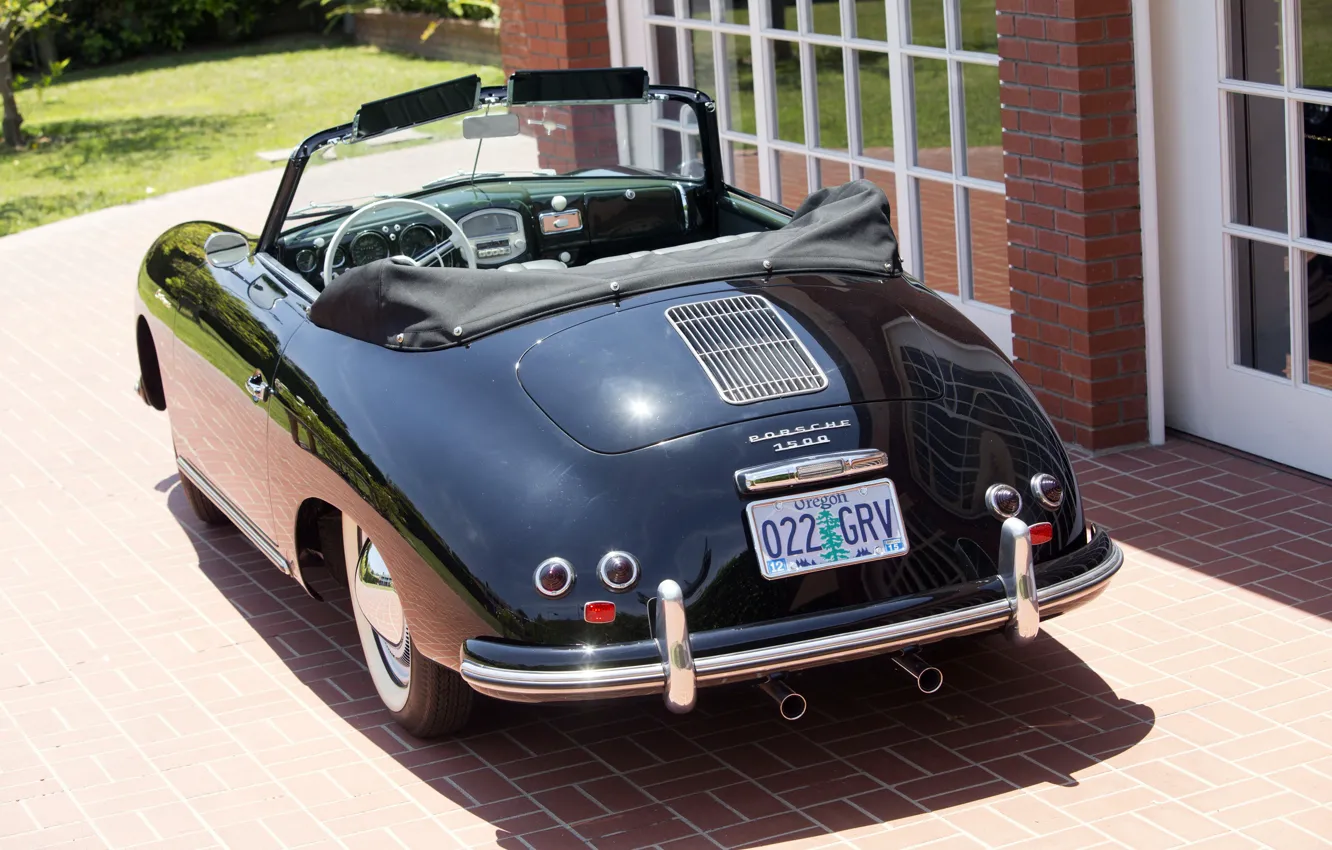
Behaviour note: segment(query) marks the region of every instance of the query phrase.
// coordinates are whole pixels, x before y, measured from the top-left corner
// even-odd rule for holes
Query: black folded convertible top
[[[403,350],[432,350],[451,346],[551,313],[632,294],[693,283],[805,272],[842,272],[883,275],[899,269],[896,240],[889,221],[889,203],[883,192],[869,181],[861,180],[812,193],[785,227],[746,238],[675,253],[653,254],[567,269],[529,269],[518,272],[485,269],[412,267],[381,260],[353,269],[335,278],[309,309],[313,324],[361,340]]]

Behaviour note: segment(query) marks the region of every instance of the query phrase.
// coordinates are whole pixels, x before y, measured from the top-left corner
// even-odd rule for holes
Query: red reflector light
[[[610,623],[616,618],[615,603],[600,601],[584,603],[584,620],[589,623]]]
[[[1050,542],[1053,537],[1053,528],[1051,523],[1047,522],[1043,522],[1029,526],[1030,537],[1032,545],[1038,545]]]

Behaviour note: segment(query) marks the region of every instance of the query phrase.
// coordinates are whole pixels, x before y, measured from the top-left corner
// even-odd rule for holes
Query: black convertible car
[[[883,193],[865,180],[815,193],[795,213],[724,184],[714,102],[698,90],[650,85],[643,69],[517,73],[495,88],[471,76],[362,106],[351,123],[314,134],[293,152],[262,234],[248,235],[214,222],[187,222],[160,236],[141,265],[135,317],[143,400],[169,413],[182,489],[201,520],[233,523],[278,567],[318,597],[321,567],[348,584],[369,671],[391,715],[415,735],[445,734],[464,725],[476,693],[532,703],[661,693],[670,711],[690,711],[700,687],[747,681],[762,685],[789,719],[805,710],[786,673],[863,656],[886,653],[930,692],[943,682],[919,648],[952,636],[1004,631],[1018,644],[1033,639],[1045,619],[1094,598],[1123,563],[1119,547],[1085,520],[1068,455],[1038,403],[1000,351],[945,300],[903,272]],[[426,127],[464,138],[405,150],[423,163],[450,156],[451,178],[381,166],[385,187],[352,201],[293,203],[308,186],[348,164],[401,163],[400,154],[356,160],[355,145],[391,132]],[[509,168],[477,171],[478,158],[498,145]],[[341,156],[306,172],[313,154],[335,144]]]

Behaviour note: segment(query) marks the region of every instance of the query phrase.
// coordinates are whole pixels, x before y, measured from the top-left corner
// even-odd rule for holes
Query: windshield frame
[[[282,233],[304,170],[315,153],[332,144],[362,142],[373,136],[357,136],[354,121],[313,133],[295,148],[289,158],[256,247],[257,252],[271,253]],[[648,85],[647,101],[678,101],[691,109],[695,114],[704,173],[702,182],[716,198],[722,197],[725,191],[715,102],[707,93],[687,87]],[[481,87],[477,107],[509,106],[509,84]]]

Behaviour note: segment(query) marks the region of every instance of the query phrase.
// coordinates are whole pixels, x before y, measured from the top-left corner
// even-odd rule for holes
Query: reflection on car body
[[[724,184],[713,101],[694,89],[649,85],[641,68],[519,74],[511,90],[466,78],[364,106],[354,121],[313,135],[293,155],[262,234],[244,236],[245,255],[226,267],[210,263],[203,245],[228,226],[198,221],[171,229],[150,248],[139,277],[136,322],[145,401],[168,412],[184,491],[205,522],[233,522],[267,557],[313,593],[329,578],[347,583],[370,676],[386,708],[414,735],[446,734],[465,724],[476,693],[529,703],[657,694],[671,711],[690,711],[706,686],[758,682],[795,717],[788,673],[868,655],[890,654],[928,690],[942,684],[917,651],[942,638],[1002,631],[1021,644],[1038,634],[1041,620],[1093,599],[1121,566],[1122,554],[1105,533],[1087,522],[1068,454],[1032,393],[983,332],[902,269],[883,192],[864,180],[816,193],[794,213]],[[506,136],[486,127],[468,177],[432,184],[413,174],[408,192],[290,215],[309,158],[329,144],[351,144],[416,122],[401,117],[425,103],[441,121],[463,114],[512,114],[542,123],[535,136]],[[489,144],[531,153],[510,172],[474,167]],[[579,227],[542,227],[552,214]]]

